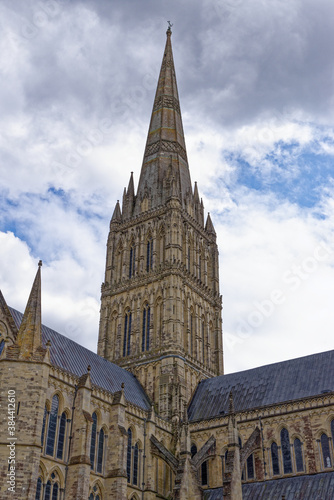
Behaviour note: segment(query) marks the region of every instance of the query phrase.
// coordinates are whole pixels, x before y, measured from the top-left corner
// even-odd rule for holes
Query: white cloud
[[[64,0],[33,2],[4,0],[0,7],[2,70],[0,132],[2,187],[0,248],[2,289],[10,305],[24,310],[39,258],[43,258],[43,321],[94,349],[97,339],[100,284],[103,279],[106,240],[109,222],[116,200],[120,198],[133,170],[138,182],[155,87],[162,55],[167,17],[174,23],[172,40],[192,179],[197,182],[206,210],[210,211],[217,230],[221,258],[221,288],[224,294],[224,318],[226,341],[236,334],[239,319],[247,317],[254,309],[254,303],[266,300],[274,289],[282,288],[286,299],[251,335],[226,354],[226,366],[232,370],[329,348],[333,256],[320,264],[294,294],[282,280],[283,274],[309,257],[321,241],[332,245],[334,203],[332,173],[312,184],[312,165],[298,164],[300,154],[323,155],[329,166],[333,155],[333,67],[332,60],[333,32],[330,20],[333,10],[333,1],[288,0],[206,1],[201,3],[169,1],[168,7],[152,0],[123,2]],[[301,209],[281,193],[271,192],[271,180],[282,179],[288,192],[291,180],[303,181],[303,168],[309,172],[309,193],[318,192],[315,206]],[[251,175],[257,174],[268,190],[255,192],[240,183],[240,158],[248,163]]]
[[[247,199],[232,209],[227,222],[223,215],[216,222],[221,259],[222,290],[224,299],[225,363],[228,371],[255,366],[332,348],[331,332],[332,324],[330,298],[333,291],[334,265],[333,241],[334,237],[334,214],[332,208],[327,207],[331,212],[330,217],[322,220],[287,203],[267,206],[267,200],[258,195],[258,200],[251,203]]]

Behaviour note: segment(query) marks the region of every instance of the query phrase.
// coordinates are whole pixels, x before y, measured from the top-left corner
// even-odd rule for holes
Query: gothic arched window
[[[90,455],[91,469],[94,469],[95,457],[96,442],[97,430],[97,415],[95,411],[92,416],[93,421],[92,428],[91,438]]]
[[[58,500],[58,489],[59,491],[58,483],[54,483],[52,490],[52,496],[51,500]]]
[[[46,425],[47,415],[47,408],[45,407],[44,411],[42,427],[41,438],[41,445],[43,449],[44,439]]]
[[[130,349],[131,331],[131,327],[132,315],[130,311],[127,311],[125,315],[124,324],[124,331],[123,352],[123,356],[131,355],[130,354]]]
[[[56,437],[57,422],[59,403],[59,397],[56,395],[54,395],[52,401],[50,414],[49,419],[48,432],[47,436],[46,449],[46,454],[52,456],[53,456],[54,452],[55,437]]]
[[[196,444],[192,444],[191,447],[191,458],[192,458],[196,455],[197,451],[197,447]]]
[[[302,444],[298,437],[294,441],[294,449],[295,455],[296,471],[298,472],[302,472],[304,469],[303,463]]]
[[[198,275],[200,281],[202,276],[201,270],[202,262],[201,256],[199,256],[199,263],[198,272],[199,274]]]
[[[132,440],[132,432],[130,428],[129,427],[127,434],[128,434],[127,453],[127,477],[129,483],[131,479],[131,458]]]
[[[246,463],[247,479],[254,479],[255,475],[254,462],[254,458],[253,454],[252,454],[248,456]]]
[[[150,324],[150,308],[148,304],[147,303],[144,307],[143,311],[143,315],[142,336],[142,351],[149,350],[150,340],[149,336]]]
[[[135,273],[135,265],[136,251],[135,244],[133,243],[130,248],[130,252],[129,267],[129,278],[133,277]]]
[[[104,443],[104,439],[105,435],[103,429],[101,429],[99,435],[98,447],[97,456],[97,466],[96,470],[98,473],[102,473],[103,465],[103,461]]]
[[[321,444],[323,459],[324,468],[331,468],[331,461],[330,450],[329,439],[328,437],[324,432],[321,436],[320,440]]]
[[[202,486],[204,486],[208,485],[208,461],[206,461],[201,464],[201,482]]]
[[[59,423],[58,438],[57,450],[56,457],[61,460],[63,459],[64,444],[65,442],[66,424],[67,418],[65,412],[63,412],[60,419]]]
[[[133,479],[132,483],[135,485],[139,484],[138,483],[138,474],[139,456],[139,450],[138,443],[135,444],[133,455]]]
[[[146,269],[148,273],[152,268],[153,266],[153,240],[151,237],[147,242],[147,248],[146,265]]]
[[[0,342],[0,356],[2,352],[5,345],[5,341],[2,339]]]
[[[191,355],[194,355],[194,315],[192,310],[191,309],[190,316],[190,351]]]
[[[202,345],[202,359],[203,365],[205,362],[205,326],[204,317],[202,317],[201,327]]]
[[[278,451],[278,447],[275,441],[271,445],[271,451],[272,469],[273,475],[279,475],[280,473],[279,462]]]
[[[165,261],[165,232],[163,227],[160,228],[159,236],[159,240],[157,243],[157,249],[159,253],[158,259],[158,263],[162,265]]]
[[[284,474],[287,474],[292,473],[292,467],[291,452],[290,447],[289,434],[287,429],[283,428],[280,433],[281,441],[282,456],[283,462],[283,468]]]
[[[96,485],[93,487],[93,491],[90,493],[89,498],[88,500],[100,500],[101,498],[100,493]]]
[[[334,418],[331,422],[331,427],[332,439],[334,443]]]
[[[45,489],[44,500],[51,500],[51,481],[49,480],[46,485]]]
[[[224,454],[221,456],[222,464],[222,479],[224,482],[224,475],[226,468],[228,452],[228,450],[226,450]]]
[[[41,500],[42,484],[42,480],[40,476],[37,481],[37,485],[36,492],[35,500]]]

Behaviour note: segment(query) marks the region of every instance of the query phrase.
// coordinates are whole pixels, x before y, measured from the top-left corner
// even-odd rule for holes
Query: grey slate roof
[[[243,500],[281,500],[283,495],[285,495],[286,500],[334,500],[334,472],[327,472],[314,475],[308,475],[272,480],[261,482],[245,484],[242,485]],[[220,500],[223,498],[222,493],[222,488],[215,488],[217,489],[206,490],[204,494],[204,500]]]
[[[91,365],[91,370],[90,374],[92,383],[112,393],[120,391],[122,382],[124,382],[124,394],[127,401],[145,410],[149,410],[151,406],[149,399],[139,381],[128,371],[110,362],[91,351],[42,324],[42,341],[45,348],[46,341],[51,340],[50,355],[52,364],[61,368],[77,376],[87,373],[87,366]],[[18,329],[22,319],[23,314],[13,308],[9,307],[11,313]]]
[[[188,417],[190,421],[206,419],[218,416],[224,412],[228,414],[229,394],[233,390],[235,412],[303,398],[318,395],[326,391],[334,391],[334,350],[264,366],[257,368],[216,377],[202,381],[197,388],[188,409]]]

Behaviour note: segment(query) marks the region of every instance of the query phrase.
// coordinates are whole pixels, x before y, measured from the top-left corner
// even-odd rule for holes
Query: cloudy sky
[[[334,4],[332,0],[170,0],[165,2],[153,0],[2,0],[0,7],[0,157],[1,173],[0,196],[0,287],[8,303],[23,312],[39,260],[43,260],[43,322],[95,351],[97,341],[100,291],[104,273],[106,241],[111,214],[132,170],[137,183],[163,50],[168,19],[173,23],[172,42],[192,181],[197,181],[206,211],[210,211],[218,236],[224,324],[225,370],[230,372],[334,348],[334,182],[333,178],[334,124]]]

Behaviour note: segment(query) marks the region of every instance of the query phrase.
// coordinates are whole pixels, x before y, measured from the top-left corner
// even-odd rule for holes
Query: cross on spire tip
[[[168,22],[168,28],[166,33],[167,35],[171,35],[172,33],[171,28],[173,25],[170,21],[166,21]]]

